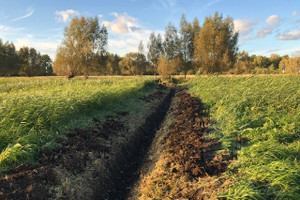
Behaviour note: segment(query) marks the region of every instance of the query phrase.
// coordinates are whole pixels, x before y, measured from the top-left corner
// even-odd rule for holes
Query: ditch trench
[[[96,127],[89,130],[75,130],[69,133],[66,138],[57,140],[59,147],[50,151],[44,151],[38,164],[32,165],[24,164],[18,167],[8,175],[0,178],[0,200],[6,199],[109,199],[138,199],[141,195],[139,189],[143,182],[142,177],[151,175],[151,171],[155,171],[155,164],[163,151],[169,152],[166,165],[170,174],[175,174],[178,178],[183,176],[190,180],[195,180],[201,177],[218,175],[225,170],[229,160],[233,159],[232,155],[226,154],[220,155],[216,158],[215,152],[221,148],[219,141],[207,141],[204,136],[209,119],[206,109],[200,101],[189,94],[184,88],[159,86],[156,93],[140,98],[147,103],[153,104],[145,119],[132,130],[126,130],[126,121],[118,120],[113,117],[109,118],[104,122],[94,119]],[[202,199],[200,190],[193,190],[188,193],[193,194],[192,198],[180,192],[173,198],[159,198],[163,199]],[[172,122],[166,130],[163,123],[168,119],[172,115]],[[126,118],[127,112],[116,113]],[[147,195],[147,200],[155,198]],[[178,168],[171,167],[175,163]],[[157,159],[149,159],[155,156]],[[165,141],[164,145],[160,141]]]

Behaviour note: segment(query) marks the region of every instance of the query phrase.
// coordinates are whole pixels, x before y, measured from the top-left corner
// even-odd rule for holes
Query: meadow
[[[113,116],[115,112],[122,111],[131,112],[137,112],[142,109],[143,103],[139,98],[153,92],[157,84],[155,79],[151,78],[95,79],[92,78],[87,80],[79,79],[75,79],[69,80],[61,78],[0,78],[0,175],[8,172],[15,167],[22,163],[34,163],[42,150],[55,148],[56,144],[55,139],[62,137],[67,133],[77,128],[85,129],[94,126],[93,118],[103,122],[108,115]]]
[[[229,153],[236,155],[236,159],[231,160],[227,170],[222,176],[210,180],[224,179],[230,181],[229,187],[216,195],[220,199],[300,199],[300,82],[299,76],[252,76],[216,76],[194,77],[182,83],[193,96],[202,101],[200,109],[209,110],[210,120],[206,137],[215,139],[221,142],[222,147],[218,153],[223,154]],[[80,129],[87,130],[95,126],[95,121],[105,122],[109,117],[118,120],[122,116],[116,113],[125,112],[138,116],[142,113],[146,102],[159,97],[160,93],[153,96],[157,87],[157,79],[153,77],[107,78],[91,78],[87,80],[76,78],[69,80],[61,78],[0,78],[0,175],[3,176],[22,163],[37,163],[41,151],[57,147],[56,139],[63,137],[73,130]],[[180,112],[187,115],[186,108],[178,108],[180,94],[176,99],[171,114],[163,121],[170,123],[179,124],[178,120],[174,118],[173,113]],[[193,188],[184,188],[188,191],[201,186],[201,178],[193,183]],[[154,149],[159,149],[163,147],[162,142],[160,141]],[[172,187],[166,190],[162,187],[159,191],[164,192],[172,191]],[[163,130],[168,135],[170,130],[167,125]],[[163,164],[161,172],[168,170]],[[193,100],[191,105],[196,106],[197,102]],[[181,187],[192,187],[180,183]],[[192,135],[192,128],[186,132]],[[170,173],[172,177],[179,173]],[[164,160],[172,159],[171,155]],[[189,111],[193,112],[191,116],[199,111]],[[189,129],[186,123],[183,127]],[[172,134],[176,137],[177,131]],[[155,184],[155,189],[160,187]],[[189,124],[195,128],[195,124]],[[185,179],[179,179],[185,183]]]
[[[230,164],[229,169],[224,176],[234,182],[224,193],[219,193],[219,198],[232,199],[300,199],[300,98],[300,78],[296,76],[265,76],[263,77],[252,76],[248,77],[201,77],[193,79],[187,83],[191,93],[201,99],[210,110],[212,120],[210,126],[211,131],[209,137],[216,138],[220,140],[224,149],[228,149],[233,153],[237,153],[237,159]]]

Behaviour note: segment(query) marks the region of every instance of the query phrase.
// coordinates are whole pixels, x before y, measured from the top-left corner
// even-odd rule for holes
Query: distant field
[[[108,115],[113,115],[113,113],[119,110],[131,112],[136,112],[142,105],[139,97],[152,92],[156,86],[155,79],[151,78],[138,78],[114,79],[88,79],[90,80],[76,79],[68,80],[60,78],[0,78],[0,174],[4,173],[18,165],[24,162],[34,162],[36,157],[41,150],[45,148],[51,148],[55,146],[54,139],[61,136],[71,130],[77,128],[83,128],[92,126],[92,119],[96,117],[97,119],[102,120]]]
[[[259,77],[219,77],[197,78],[191,80],[188,84],[191,93],[200,98],[210,109],[212,117],[211,127],[213,130],[211,136],[220,139],[224,148],[237,153],[237,160],[232,162],[225,176],[235,182],[227,191],[219,196],[228,199],[300,199],[300,91],[300,77],[295,77],[283,76],[277,77],[271,76]]]

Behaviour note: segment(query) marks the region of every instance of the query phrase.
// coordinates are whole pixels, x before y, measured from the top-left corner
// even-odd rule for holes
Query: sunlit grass
[[[154,90],[156,84],[155,79],[143,78],[107,79],[91,79],[87,80],[79,79],[68,80],[59,78],[1,78],[0,84],[0,174],[6,172],[16,166],[24,162],[33,162],[41,150],[46,147],[51,147],[55,145],[54,139],[63,135],[69,131],[76,128],[86,128],[94,126],[92,120],[93,116],[100,120],[104,120],[105,116],[112,115],[114,111],[123,110],[130,112],[135,112],[142,104],[140,97]]]
[[[237,182],[229,188],[229,190],[220,196],[229,199],[300,199],[300,91],[300,77],[285,76],[273,77],[219,77],[197,78],[189,82],[190,92],[202,99],[205,104],[211,108],[212,120],[213,136],[221,140],[224,147],[238,154],[238,159],[231,164],[228,174],[232,178]],[[242,137],[248,140],[246,145],[239,144],[236,140],[237,137]]]

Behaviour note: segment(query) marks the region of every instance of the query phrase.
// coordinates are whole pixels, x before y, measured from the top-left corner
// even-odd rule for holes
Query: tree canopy
[[[145,73],[146,72],[147,62],[145,55],[140,53],[132,52],[133,53],[128,53],[123,57],[119,63],[120,68],[123,75],[141,75]]]
[[[86,78],[88,76],[92,68],[92,66],[96,64],[97,59],[95,59],[97,54],[103,55],[106,53],[107,39],[107,31],[105,26],[100,27],[97,16],[93,18],[89,17],[85,17],[77,18],[77,17],[72,19],[69,26],[65,27],[64,36],[62,43],[58,49],[55,62],[54,63],[54,71],[61,75],[67,75],[68,77],[72,77],[79,74],[83,74]]]
[[[238,33],[234,32],[234,26],[232,18],[228,17],[227,16],[224,20],[222,15],[216,14],[212,17],[210,16],[206,18],[204,23],[195,39],[194,61],[199,68],[201,68],[209,73],[221,72],[228,71],[231,67],[232,69],[236,59],[236,54],[238,49],[237,45],[238,37]]]
[[[5,42],[4,44],[0,38],[0,76],[39,76],[52,75],[52,62],[50,57],[46,54],[43,55],[34,48],[26,47],[21,48],[17,51],[13,43]]]

